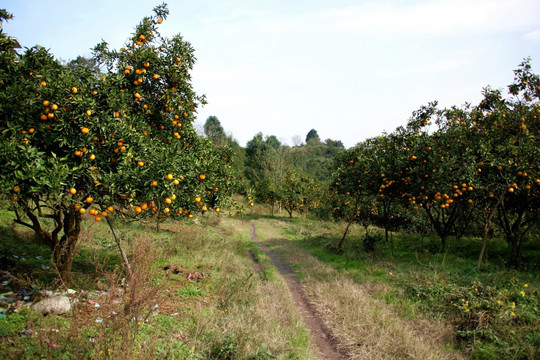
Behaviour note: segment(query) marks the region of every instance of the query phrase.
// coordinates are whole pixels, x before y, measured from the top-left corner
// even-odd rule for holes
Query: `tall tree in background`
[[[316,130],[315,129],[311,129],[308,133],[306,137],[306,143],[307,143],[311,140],[316,140],[316,142],[320,142],[320,138]]]
[[[216,116],[209,116],[206,121],[204,125],[204,133],[211,141],[214,145],[219,146],[225,146],[227,143],[227,137],[223,128],[219,120]]]

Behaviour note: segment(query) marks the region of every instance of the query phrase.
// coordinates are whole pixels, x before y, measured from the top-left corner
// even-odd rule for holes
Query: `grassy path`
[[[344,355],[339,353],[337,340],[332,336],[329,330],[311,305],[298,279],[291,268],[284,262],[262,242],[258,238],[256,233],[254,224],[250,222],[250,236],[252,241],[257,244],[260,249],[270,258],[281,275],[286,279],[289,290],[300,313],[307,327],[310,331],[312,340],[317,346],[320,352],[321,359],[334,360],[345,359]]]
[[[405,317],[391,305],[375,296],[385,291],[385,285],[376,283],[359,283],[346,272],[340,271],[322,262],[311,255],[294,241],[283,238],[283,233],[289,226],[288,222],[277,219],[259,219],[254,221],[258,236],[262,239],[270,257],[275,261],[278,268],[282,266],[292,270],[283,274],[287,277],[301,280],[291,280],[300,284],[306,301],[321,320],[323,329],[328,329],[329,338],[334,338],[338,353],[335,349],[333,354],[347,354],[347,358],[354,359],[462,359],[461,354],[451,349],[451,334],[447,326],[440,321],[414,316]],[[256,241],[261,242],[257,237]]]

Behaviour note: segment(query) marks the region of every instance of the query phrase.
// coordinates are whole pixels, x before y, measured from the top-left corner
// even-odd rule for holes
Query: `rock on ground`
[[[43,313],[44,315],[51,314],[64,314],[68,312],[71,308],[71,303],[69,298],[65,296],[56,296],[47,298],[40,301],[31,306],[31,309]]]

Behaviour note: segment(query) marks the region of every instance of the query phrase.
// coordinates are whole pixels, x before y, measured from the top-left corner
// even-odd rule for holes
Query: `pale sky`
[[[485,86],[503,89],[513,80],[513,71],[525,57],[531,57],[534,72],[540,73],[540,0],[378,0],[361,1],[343,0],[269,0],[263,1],[169,0],[169,17],[160,27],[162,34],[169,36],[180,33],[194,47],[197,60],[193,73],[193,84],[198,94],[207,94],[208,105],[199,110],[198,123],[202,125],[211,114],[217,116],[228,134],[232,134],[243,147],[258,132],[277,136],[282,142],[292,145],[292,137],[299,136],[303,141],[310,129],[315,128],[322,139],[341,140],[347,147],[405,124],[413,111],[433,100],[438,100],[441,106],[461,105],[465,102],[477,103]],[[103,39],[113,48],[121,48],[143,16],[153,15],[152,9],[162,2],[143,0],[92,0],[0,0],[0,6],[16,17],[3,25],[4,31],[17,38],[24,48],[39,44],[49,49],[58,59],[69,60],[81,55],[90,56],[90,49]]]

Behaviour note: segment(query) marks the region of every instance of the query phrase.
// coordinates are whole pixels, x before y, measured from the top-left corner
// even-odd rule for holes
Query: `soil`
[[[338,351],[338,340],[332,336],[331,332],[321,319],[308,299],[301,285],[299,280],[295,275],[293,271],[282,259],[273,252],[262,242],[258,238],[255,231],[255,225],[249,222],[251,229],[251,240],[273,261],[274,265],[282,276],[286,279],[290,292],[293,298],[294,302],[303,318],[305,323],[311,334],[313,342],[318,346],[320,358],[330,360],[346,359],[347,356]]]

